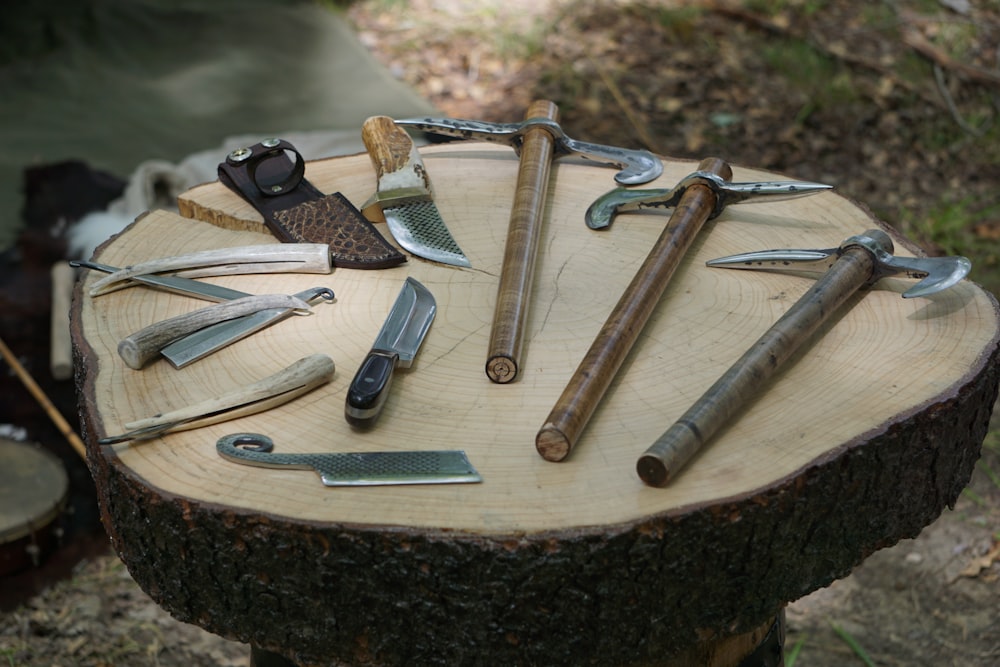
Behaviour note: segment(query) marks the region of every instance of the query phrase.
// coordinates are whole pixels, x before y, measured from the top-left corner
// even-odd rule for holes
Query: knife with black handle
[[[360,427],[373,425],[380,414],[385,403],[395,370],[399,366],[406,368],[410,366],[436,314],[436,303],[431,293],[419,282],[412,278],[407,278],[396,300],[371,349],[357,371],[348,389],[344,416],[350,424]]]

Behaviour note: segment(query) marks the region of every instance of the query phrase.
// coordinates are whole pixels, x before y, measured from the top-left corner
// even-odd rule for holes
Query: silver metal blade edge
[[[421,201],[398,206],[384,207],[383,212],[390,231],[397,242],[404,248],[415,255],[437,262],[464,267],[471,267],[471,264],[453,237],[443,221],[433,201]]]
[[[292,309],[268,309],[235,319],[215,324],[195,332],[168,345],[160,350],[160,354],[170,362],[175,368],[180,369],[213,353],[221,348],[245,338],[279,320],[291,316]]]
[[[436,312],[436,303],[431,293],[418,281],[408,277],[376,339],[372,349],[396,352],[402,365],[407,366],[412,362],[432,322]]]

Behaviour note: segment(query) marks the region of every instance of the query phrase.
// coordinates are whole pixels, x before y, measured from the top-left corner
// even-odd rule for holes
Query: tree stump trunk
[[[833,192],[779,203],[733,206],[705,226],[570,457],[561,463],[545,462],[534,449],[535,433],[668,218],[662,211],[620,215],[610,230],[589,231],[582,216],[590,203],[613,186],[612,171],[569,159],[553,165],[520,376],[510,384],[495,384],[485,374],[487,343],[518,161],[511,149],[461,142],[422,149],[441,215],[473,265],[465,270],[418,259],[379,272],[336,268],[331,275],[282,274],[205,278],[250,293],[292,293],[323,284],[338,296],[308,317],[292,317],[179,371],[160,359],[139,371],[126,367],[116,352],[117,341],[148,324],[206,305],[193,299],[139,286],[91,298],[86,288],[100,276],[86,275],[74,294],[73,339],[82,421],[105,524],[115,548],[140,586],[175,617],[304,665],[483,664],[673,664],[769,626],[785,604],[843,577],[872,552],[917,534],[958,498],[978,456],[997,393],[998,311],[994,298],[970,281],[928,298],[901,299],[911,279],[886,279],[856,297],[666,489],[646,487],[635,474],[636,458],[814,282],[798,275],[707,269],[710,258],[758,248],[827,248],[878,224],[864,208]],[[325,488],[313,472],[240,466],[217,456],[219,437],[238,431],[267,433],[283,453],[463,448],[483,477],[482,484],[348,488]],[[99,248],[96,260],[116,266],[197,250],[272,242],[255,211],[218,183],[208,183],[180,197],[183,215],[151,212]],[[122,431],[124,423],[206,399],[259,379],[315,351],[331,355],[338,367],[332,382],[268,412],[142,442],[100,447],[97,438]],[[412,367],[398,372],[382,416],[373,430],[354,431],[343,418],[345,391],[407,276],[416,277],[436,295],[439,313]],[[340,191],[358,207],[375,190],[375,173],[365,154],[308,163],[305,176],[323,192]],[[648,187],[669,187],[693,170],[696,163],[667,160],[663,176]],[[775,179],[775,175],[736,167],[735,180]],[[746,647],[726,658],[698,659],[707,664],[737,664]],[[897,255],[915,252],[897,233]]]

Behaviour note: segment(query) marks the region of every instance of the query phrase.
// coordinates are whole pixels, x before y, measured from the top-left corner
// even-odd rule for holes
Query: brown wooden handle
[[[834,265],[721,376],[637,461],[637,473],[646,484],[658,487],[666,486],[693,455],[750,400],[760,392],[760,388],[843,303],[872,278],[875,265],[871,252],[858,246],[847,249]]]
[[[291,295],[275,294],[269,295],[249,296],[220,303],[164,320],[144,328],[124,338],[118,345],[118,353],[128,366],[136,370],[140,369],[164,347],[174,341],[189,334],[216,323],[233,319],[267,309],[292,309],[308,312],[311,308],[309,304],[297,297]]]
[[[73,368],[72,347],[69,316],[73,289],[76,278],[76,271],[68,262],[60,261],[52,265],[50,272],[52,286],[51,295],[50,342],[50,373],[56,380],[64,380],[72,377]]]
[[[546,129],[536,128],[528,131],[524,136],[520,154],[520,162],[514,200],[510,217],[486,363],[486,375],[496,383],[508,383],[514,380],[518,373],[524,331],[528,312],[539,238],[549,181],[549,175],[554,149],[554,138]],[[554,103],[544,100],[536,100],[529,107],[524,118],[546,118],[558,122],[558,108]]]
[[[421,159],[412,140],[405,130],[396,125],[392,118],[385,116],[374,116],[367,119],[362,126],[362,139],[376,172],[378,182],[377,191],[384,194],[396,191],[413,189],[425,195],[430,195],[430,185]]]
[[[682,258],[715,207],[716,197],[708,186],[695,184],[685,192],[661,234],[594,340],[536,437],[536,448],[542,457],[551,461],[561,461],[568,456],[659,300]],[[728,164],[717,158],[708,158],[699,163],[698,170],[714,173],[729,181],[732,177],[732,171]]]

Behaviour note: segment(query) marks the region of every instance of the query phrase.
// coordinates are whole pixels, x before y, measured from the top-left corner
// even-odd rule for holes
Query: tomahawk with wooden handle
[[[500,123],[452,118],[413,118],[395,120],[397,124],[426,132],[461,139],[510,144],[521,159],[506,243],[501,276],[486,362],[486,375],[496,383],[509,383],[517,377],[543,212],[547,193],[550,162],[561,157],[575,156],[620,169],[614,180],[624,185],[637,185],[656,179],[664,170],[660,159],[648,151],[601,145],[573,140],[563,131],[558,122],[558,108],[551,102],[539,99],[530,105],[522,123]]]
[[[517,376],[524,330],[527,319],[533,276],[554,148],[553,136],[545,129],[535,128],[525,133],[521,149],[518,175],[508,229],[486,362],[486,374],[493,382],[509,383]],[[554,103],[542,100],[531,103],[526,115],[529,118],[541,117],[558,121],[558,109]]]
[[[736,184],[729,183],[732,173],[730,166],[719,158],[707,158],[700,163],[696,172],[671,189],[643,191],[616,189],[598,199],[588,210],[588,223],[599,216],[603,222],[596,227],[606,227],[618,206],[631,206],[637,199],[655,201],[651,206],[673,206],[674,210],[666,226],[598,334],[536,436],[536,449],[545,460],[560,461],[568,456],[649,318],[681,260],[706,221],[719,215],[727,204],[746,200],[811,194],[830,188],[822,184],[788,181],[780,189],[767,184],[739,184],[740,197],[730,196]]]
[[[902,258],[892,257],[893,243],[885,232],[874,229],[845,240],[839,248],[822,251],[782,251],[744,254],[710,261],[708,265],[732,268],[783,268],[791,271],[830,266],[825,274],[721,377],[640,457],[637,463],[637,473],[646,484],[659,487],[667,485],[679,470],[716,431],[730,420],[743,405],[759,392],[761,387],[832,314],[863,286],[871,284],[888,275],[903,273],[912,277],[923,277],[920,283],[903,294],[907,298],[932,294],[952,286],[966,276],[972,266],[965,257]]]

